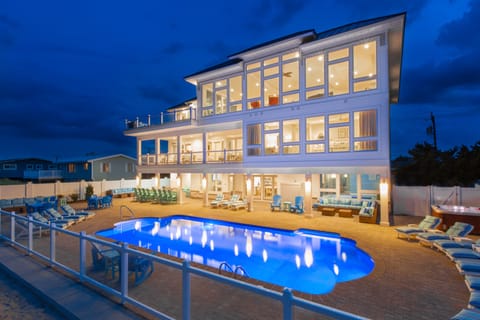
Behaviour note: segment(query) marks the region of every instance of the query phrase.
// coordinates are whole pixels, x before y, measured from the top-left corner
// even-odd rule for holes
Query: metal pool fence
[[[192,266],[187,260],[175,261],[141,251],[129,248],[127,244],[116,244],[88,235],[84,232],[78,233],[56,227],[55,224],[43,224],[21,215],[0,210],[0,238],[12,245],[27,253],[26,260],[31,255],[39,258],[47,264],[69,274],[83,283],[91,285],[114,297],[120,304],[131,305],[144,312],[160,319],[170,319],[181,318],[187,320],[192,319],[192,290],[191,285],[193,281],[203,281],[212,280],[223,285],[258,295],[260,299],[271,300],[280,305],[277,310],[279,315],[286,320],[295,319],[295,312],[302,311],[324,316],[334,319],[366,319],[359,316],[293,296],[289,287],[280,292]],[[135,287],[129,286],[129,255],[150,260],[155,266],[154,270],[167,268],[171,271],[162,272],[163,277],[156,277],[155,273],[143,283]],[[177,287],[179,293],[175,301],[166,300],[162,308],[146,298],[142,288],[150,282],[158,286],[154,281],[165,281],[175,277],[180,283],[174,281],[171,287]],[[93,256],[87,255],[87,247],[96,244],[105,248],[116,250],[119,254],[119,266],[127,266],[116,269],[112,266],[96,272],[92,271]],[[113,281],[117,272],[119,276],[118,281]],[[177,276],[169,276],[175,271]],[[163,310],[168,310],[171,314],[166,314]],[[162,290],[156,287],[152,291]],[[253,312],[253,310],[244,310],[244,312]],[[176,310],[171,305],[178,305]]]

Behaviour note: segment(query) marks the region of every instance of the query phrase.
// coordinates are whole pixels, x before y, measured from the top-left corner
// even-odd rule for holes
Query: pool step
[[[223,262],[219,265],[218,272],[220,275],[222,272],[222,270],[225,270],[230,272],[234,274],[234,278],[239,278],[248,277],[248,275],[246,271],[241,265],[237,266],[234,269],[229,263],[225,262]]]

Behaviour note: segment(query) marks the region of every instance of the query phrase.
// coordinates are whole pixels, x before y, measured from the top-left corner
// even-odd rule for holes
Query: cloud
[[[478,51],[480,47],[480,34],[478,30],[480,18],[480,1],[476,0],[471,0],[469,4],[469,10],[465,12],[462,17],[445,24],[439,31],[439,35],[436,41],[437,44],[461,50],[471,50]]]

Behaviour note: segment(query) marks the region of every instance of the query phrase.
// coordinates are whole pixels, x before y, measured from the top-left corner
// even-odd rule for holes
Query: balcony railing
[[[43,180],[50,180],[61,179],[62,177],[62,171],[60,170],[25,170],[23,176],[24,174],[24,179]]]
[[[137,117],[133,120],[125,119],[125,125],[126,129],[132,129],[145,127],[149,127],[155,125],[161,125],[175,123],[188,123],[193,120],[196,120],[196,108],[186,108],[184,109],[177,110],[166,112],[161,112],[159,116],[154,116],[150,115],[150,114],[143,118]]]
[[[186,164],[218,163],[237,163],[243,161],[243,153],[242,149],[226,150],[227,149],[219,151],[208,151],[204,162],[203,152],[183,152],[179,154],[175,153],[147,154],[141,156],[141,165],[144,166],[169,165]]]

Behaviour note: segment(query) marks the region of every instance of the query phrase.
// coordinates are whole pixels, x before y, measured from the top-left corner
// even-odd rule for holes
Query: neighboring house
[[[108,180],[133,179],[136,177],[136,159],[121,154],[98,157],[88,156],[65,160],[58,162],[58,167],[62,172],[62,180],[67,181],[77,181],[81,180],[92,181]]]
[[[57,169],[57,166],[52,161],[35,158],[26,158],[24,159],[18,159],[0,160],[0,178],[19,180],[49,181],[60,180],[61,174]]]
[[[172,186],[204,190],[210,193],[225,192],[229,193],[238,192],[248,200],[251,211],[254,199],[268,201],[276,194],[281,194],[284,200],[292,200],[294,195],[304,195],[307,211],[311,209],[312,198],[328,195],[344,195],[381,194],[381,224],[389,224],[390,200],[390,103],[398,103],[403,44],[405,13],[352,23],[323,32],[311,30],[302,31],[252,47],[232,55],[225,62],[185,77],[186,81],[196,86],[197,98],[163,112],[158,122],[150,118],[128,122],[125,135],[137,138],[138,177],[153,175],[157,177],[170,173]]]

